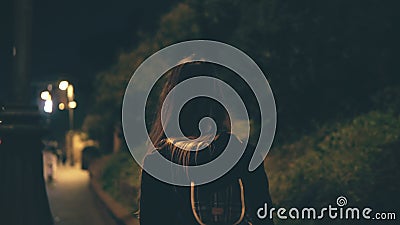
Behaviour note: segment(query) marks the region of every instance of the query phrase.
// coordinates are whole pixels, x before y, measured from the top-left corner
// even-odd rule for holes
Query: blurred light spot
[[[61,81],[59,84],[59,89],[62,90],[66,90],[67,89],[69,85],[68,81]]]
[[[68,103],[68,107],[72,109],[74,109],[78,106],[77,105],[76,101],[72,101]]]
[[[41,96],[40,94],[41,99],[45,100],[48,101],[46,100],[51,100],[51,96],[49,92],[50,91],[45,91],[41,92]]]
[[[64,110],[65,108],[65,104],[63,103],[59,103],[58,107],[60,111],[61,110]]]
[[[69,85],[67,88],[67,96],[69,100],[72,100],[74,97],[74,89],[72,85]]]
[[[52,113],[53,108],[53,104],[52,100],[46,100],[45,103],[44,107],[44,111],[47,113]]]

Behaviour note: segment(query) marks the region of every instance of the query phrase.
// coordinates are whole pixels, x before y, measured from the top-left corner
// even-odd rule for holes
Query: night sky
[[[50,80],[68,79],[74,83],[76,91],[76,97],[80,106],[81,119],[86,109],[83,105],[87,106],[92,100],[92,81],[97,73],[108,68],[116,62],[118,54],[123,51],[128,51],[137,45],[139,32],[152,33],[157,27],[160,16],[172,7],[176,0],[170,1],[161,0],[147,1],[119,0],[108,1],[100,0],[86,0],[82,1],[72,0],[33,0],[33,15],[32,64],[31,77],[33,82]],[[0,102],[8,98],[10,79],[12,72],[13,23],[14,19],[12,0],[2,0],[0,4],[0,80]]]
[[[34,2],[34,36],[33,41],[34,45],[33,52],[34,50],[33,73],[37,76],[47,76],[53,73],[66,73],[72,76],[79,76],[80,78],[85,74],[92,74],[108,67],[114,62],[119,51],[131,48],[136,44],[138,31],[142,30],[149,31],[153,30],[157,24],[160,12],[165,11],[169,8],[165,1],[160,0],[154,1],[139,1],[125,0],[103,1],[86,0],[84,1],[66,1],[40,0]],[[155,9],[154,5],[160,5]]]
[[[142,31],[151,32],[156,29],[161,14],[167,12],[176,1],[165,1],[161,0],[149,1],[117,0],[110,1],[98,0],[87,0],[83,1],[71,0],[33,0],[33,6],[32,75],[33,79],[51,79],[61,74],[65,74],[72,79],[76,78],[81,85],[86,85],[96,73],[109,67],[116,61],[119,52],[128,50],[134,47],[138,42],[137,34]],[[13,5],[12,0],[2,0],[0,4],[0,52],[0,73],[3,81],[11,72],[12,64],[11,58],[13,42]]]

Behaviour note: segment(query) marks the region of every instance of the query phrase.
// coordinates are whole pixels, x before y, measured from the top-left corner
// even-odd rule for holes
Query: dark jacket
[[[190,196],[190,187],[183,187],[167,184],[153,177],[143,170],[141,179],[140,218],[141,225],[156,225],[160,224],[169,225],[191,225],[199,224],[193,215]],[[267,176],[262,164],[254,172],[249,172],[247,168],[254,151],[254,147],[248,146],[242,157],[232,170],[217,180],[205,185],[211,186],[214,184],[220,184],[238,178],[242,180],[244,188],[244,194],[246,209],[246,213],[253,219],[252,224],[273,224],[272,220],[266,219],[258,219],[256,211],[266,203],[270,206],[272,206],[271,198],[269,192],[269,186]],[[212,143],[214,154],[210,154],[206,151],[201,150],[196,157],[190,157],[190,165],[204,164],[199,162],[202,158],[206,161],[212,160],[220,154],[224,150],[223,146],[231,136],[235,138],[238,145],[241,144],[235,137],[225,133]],[[171,147],[167,144],[163,142],[157,150],[166,158],[170,159],[176,163],[180,163],[177,157],[172,154]],[[154,159],[155,152],[146,156],[144,164],[149,163]],[[205,154],[204,158],[201,154]]]

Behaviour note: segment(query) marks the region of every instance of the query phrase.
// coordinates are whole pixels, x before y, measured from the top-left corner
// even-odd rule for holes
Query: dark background
[[[239,1],[207,1],[200,3],[193,1],[182,1],[194,12],[187,12],[174,1],[140,1],[118,0],[112,2],[106,1],[59,1],[35,0],[33,8],[32,70],[31,75],[33,83],[48,81],[56,82],[62,79],[69,79],[76,87],[76,97],[80,108],[77,112],[77,126],[81,125],[87,112],[96,111],[95,102],[95,81],[99,73],[119,68],[121,53],[138,52],[138,46],[147,41],[152,41],[157,46],[154,50],[163,47],[167,43],[196,38],[204,38],[223,41],[241,48],[255,60],[267,75],[276,96],[278,108],[285,128],[307,130],[316,123],[334,118],[352,116],[361,111],[369,111],[371,104],[371,96],[388,86],[393,86],[399,82],[397,64],[398,35],[395,29],[399,18],[396,12],[397,1],[337,1],[333,2],[311,1],[257,1],[250,3]],[[1,1],[0,51],[1,73],[0,94],[2,101],[10,97],[9,82],[12,75],[13,19],[13,2],[9,0]],[[147,51],[140,50],[141,56],[131,59],[132,65],[151,54],[153,50],[148,43]],[[177,19],[175,27],[168,28]],[[130,66],[133,72],[134,66]]]
[[[77,110],[76,123],[80,126],[93,98],[93,82],[97,73],[108,68],[117,61],[119,53],[136,45],[139,40],[138,33],[154,31],[157,26],[159,15],[171,8],[175,1],[132,1],[128,0],[104,1],[96,1],[92,0],[84,1],[64,1],[34,0],[32,26],[33,30],[32,47],[31,81],[32,85],[32,103],[36,103],[36,99],[42,90],[46,89],[46,83],[52,82],[56,83],[63,79],[68,80],[74,84],[80,110]],[[0,85],[0,101],[5,101],[11,97],[10,85],[13,65],[12,57],[14,30],[14,2],[10,0],[5,0],[0,2],[0,74],[1,78]],[[56,119],[52,121],[66,126],[65,119]],[[67,115],[55,115],[57,117],[63,117]]]
[[[113,133],[120,131],[121,103],[126,85],[135,69],[142,61],[155,52],[171,44],[191,39],[210,39],[228,43],[244,51],[260,66],[270,83],[276,100],[278,117],[276,138],[265,163],[270,179],[270,189],[273,200],[279,206],[325,206],[333,203],[337,196],[345,195],[352,204],[360,206],[375,206],[379,211],[398,211],[399,188],[400,108],[399,41],[399,1],[357,0],[322,1],[318,0],[256,0],[252,1],[218,0],[131,1],[127,0],[101,1],[55,1],[35,0],[33,8],[32,71],[32,104],[37,101],[41,90],[47,87],[35,84],[53,82],[66,79],[73,83],[78,104],[75,127],[99,142],[102,153],[112,153]],[[11,91],[13,34],[13,13],[11,0],[2,0],[0,6],[0,102],[9,100]],[[112,176],[107,178],[114,193],[121,193],[112,186],[118,174],[123,181],[133,179],[127,171],[133,171],[131,158],[126,155],[118,155],[117,160],[109,166]],[[48,116],[53,126],[54,135],[61,139],[67,126],[66,113],[56,111]],[[258,107],[251,95],[244,95],[245,101],[254,108]],[[153,110],[157,105],[158,95],[149,98]]]

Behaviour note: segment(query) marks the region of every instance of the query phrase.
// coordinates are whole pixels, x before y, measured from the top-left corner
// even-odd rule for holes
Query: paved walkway
[[[55,225],[115,225],[114,221],[111,218],[104,207],[95,196],[93,192],[90,190],[89,183],[89,176],[87,172],[80,169],[79,167],[62,166],[57,169],[55,181],[47,184],[47,190],[50,206],[54,217]]]

